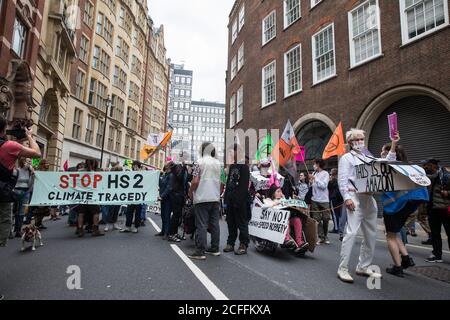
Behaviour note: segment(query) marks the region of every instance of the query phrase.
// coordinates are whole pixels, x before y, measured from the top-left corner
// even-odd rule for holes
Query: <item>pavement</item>
[[[304,258],[297,257],[283,249],[278,249],[274,254],[257,252],[251,243],[247,255],[237,256],[232,253],[223,253],[218,257],[208,256],[206,261],[192,261],[185,256],[195,249],[190,237],[178,244],[169,243],[154,235],[161,225],[160,216],[152,214],[144,227],[140,228],[137,234],[124,234],[117,231],[109,232],[103,237],[94,238],[88,234],[83,238],[76,238],[74,229],[66,225],[66,219],[46,222],[47,230],[42,231],[44,246],[34,251],[20,252],[20,239],[12,239],[6,248],[0,248],[0,292],[9,300],[36,299],[91,300],[95,299],[108,300],[210,300],[214,299],[247,300],[281,300],[356,299],[369,300],[450,299],[450,283],[433,279],[413,271],[407,271],[404,279],[385,274],[384,270],[391,262],[381,226],[379,231],[374,263],[380,267],[383,273],[379,289],[368,289],[367,278],[355,276],[355,284],[346,284],[337,279],[336,273],[339,259],[340,243],[336,234],[330,234],[331,245],[320,245],[313,254],[308,253]],[[426,237],[418,230],[419,238],[408,237],[412,243],[407,247],[418,267],[439,267],[450,273],[450,253],[444,241],[444,264],[430,264],[423,261],[431,254],[431,247],[419,244]],[[359,237],[355,245],[350,267],[355,269],[361,241]],[[225,221],[221,221],[221,248],[226,244],[227,230]],[[77,282],[73,270],[80,270],[80,288],[70,290]],[[122,224],[124,216],[118,218]]]

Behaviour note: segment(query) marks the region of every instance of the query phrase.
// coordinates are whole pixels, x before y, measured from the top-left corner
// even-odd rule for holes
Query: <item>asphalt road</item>
[[[105,237],[95,238],[88,235],[80,239],[75,236],[74,229],[67,226],[64,220],[55,222],[47,221],[48,229],[42,232],[45,245],[34,251],[20,252],[20,239],[11,240],[6,248],[0,248],[0,291],[8,300],[25,299],[102,299],[150,299],[193,300],[218,299],[244,300],[257,299],[265,300],[368,299],[384,300],[409,299],[450,299],[450,284],[409,271],[403,279],[386,274],[384,270],[391,262],[381,229],[373,263],[379,265],[384,274],[380,289],[368,290],[366,278],[355,276],[355,284],[345,284],[337,279],[336,274],[340,244],[336,235],[331,235],[331,244],[319,246],[314,253],[301,259],[280,248],[275,254],[257,253],[252,244],[246,256],[237,256],[232,253],[223,254],[219,257],[208,256],[207,260],[191,262],[185,255],[193,250],[193,242],[189,239],[175,245],[154,236],[156,229],[148,220],[146,227],[140,228],[139,234],[122,234],[117,231],[107,233]],[[429,246],[416,245],[408,247],[418,266],[431,266],[423,260],[432,252]],[[67,286],[69,266],[79,266],[81,289],[69,290]],[[450,253],[445,242],[444,263],[437,266],[450,270]],[[351,266],[355,268],[360,244],[359,239],[355,246]],[[227,236],[226,223],[221,221],[222,248]],[[160,216],[151,215],[151,219],[160,227]]]

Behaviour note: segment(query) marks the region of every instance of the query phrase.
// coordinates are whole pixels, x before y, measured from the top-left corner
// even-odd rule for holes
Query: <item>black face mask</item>
[[[426,169],[425,170],[426,174],[428,175],[432,175],[436,173],[436,171],[435,173],[432,169],[428,168]]]

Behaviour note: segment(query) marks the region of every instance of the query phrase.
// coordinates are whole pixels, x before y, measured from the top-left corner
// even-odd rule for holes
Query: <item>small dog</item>
[[[22,237],[22,246],[21,251],[25,251],[25,243],[27,242],[32,243],[32,251],[35,251],[37,242],[39,241],[39,246],[43,246],[44,245],[42,241],[41,234],[37,227],[33,225],[27,225],[23,227],[22,232],[23,232]]]

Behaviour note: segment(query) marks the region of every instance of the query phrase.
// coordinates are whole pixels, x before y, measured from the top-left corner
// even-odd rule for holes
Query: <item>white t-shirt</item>
[[[199,159],[195,170],[193,174],[195,176],[199,176],[200,178],[199,186],[194,193],[194,204],[206,203],[211,202],[220,202],[220,184],[221,166],[220,162],[216,159],[210,156],[206,156]]]
[[[323,170],[315,173],[315,179],[313,183],[312,184],[313,191],[312,192],[312,201],[314,201],[320,203],[328,203],[329,201],[329,193],[328,188],[329,178],[329,174],[327,171]]]

